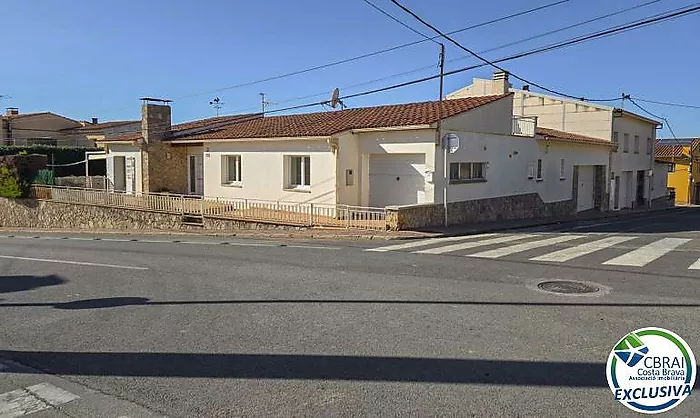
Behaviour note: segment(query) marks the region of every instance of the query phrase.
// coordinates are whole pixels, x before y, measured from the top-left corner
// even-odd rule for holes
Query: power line
[[[539,88],[545,91],[565,97],[585,101],[585,98],[578,96],[574,96],[554,90],[528,80],[513,73],[509,72],[495,63],[483,57],[479,54],[465,47],[447,34],[444,33],[423,19],[415,13],[400,3],[396,0],[390,0],[396,5],[410,15],[423,24],[428,27],[439,35],[443,37],[459,48],[465,51],[485,63],[492,66],[500,71],[509,73],[515,78],[521,81]],[[612,101],[617,99],[601,99],[596,101]]]
[[[635,106],[645,113],[649,115],[654,118],[659,119],[664,121],[674,139],[680,143],[673,130],[667,118],[657,115],[649,111],[640,105],[633,99],[628,95],[623,94],[623,98],[628,100]]]
[[[684,15],[697,12],[700,8],[698,7],[677,12],[657,15],[649,18],[635,21],[630,23],[576,37],[498,59],[492,61],[495,63],[499,63],[521,58],[532,55],[548,52],[596,39],[615,35],[621,33],[664,22],[664,21],[679,18]],[[352,95],[354,97],[394,89],[439,78],[439,74],[419,79],[386,87]],[[448,76],[490,65],[491,64],[482,63],[446,72],[444,76]],[[284,101],[286,103],[307,98],[320,96],[327,93],[319,93],[317,94],[304,96]],[[364,83],[344,88],[350,88],[371,83],[396,76],[397,75],[390,76]],[[620,97],[605,100],[587,99],[587,101],[618,101]],[[405,75],[416,71],[412,70],[398,75]],[[316,106],[318,103],[313,103],[308,106]],[[343,96],[342,99],[350,98],[350,96]]]
[[[666,102],[643,99],[637,97],[633,97],[633,99],[638,101],[641,102],[654,104],[667,106],[685,108],[696,109],[700,109],[700,106],[696,105],[683,104]]]
[[[187,95],[176,99],[177,100],[205,95],[227,90],[263,83],[306,73],[339,65],[379,55],[400,49],[420,44],[429,40],[434,40],[440,38],[440,36],[436,36],[425,39],[423,39],[368,53],[304,69],[262,79],[221,88],[205,92]],[[489,25],[556,6],[572,0],[559,0],[554,2],[504,16],[449,32],[447,34],[454,34]]]
[[[362,0],[367,4],[385,16],[416,34],[420,36],[437,44],[439,44],[438,42],[419,31],[415,29],[409,25],[403,22],[397,18],[376,5],[369,0]]]

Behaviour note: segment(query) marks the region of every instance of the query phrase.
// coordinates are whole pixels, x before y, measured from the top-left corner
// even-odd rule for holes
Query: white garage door
[[[578,166],[578,182],[577,205],[577,212],[593,209],[594,207],[594,198],[595,170],[595,166]]]
[[[403,205],[425,203],[425,154],[372,154],[370,158],[369,179],[370,185],[369,198],[371,207],[383,207],[391,205]]]

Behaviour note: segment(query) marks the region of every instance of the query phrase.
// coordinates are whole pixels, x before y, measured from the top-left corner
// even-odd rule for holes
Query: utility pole
[[[441,130],[442,116],[443,92],[444,78],[445,49],[444,44],[440,43],[439,67],[440,67],[439,91],[438,114],[438,119],[436,129],[436,144],[441,144],[443,149],[443,196],[444,218],[444,226],[448,227],[448,209],[447,198],[448,180],[447,144],[443,143]]]

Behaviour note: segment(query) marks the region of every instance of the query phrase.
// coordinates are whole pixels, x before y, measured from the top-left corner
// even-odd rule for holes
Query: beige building
[[[474,79],[473,84],[448,95],[447,99],[456,99],[462,97],[488,95],[506,90],[513,93],[513,115],[536,117],[538,126],[604,139],[611,142],[609,170],[606,174],[607,184],[606,191],[611,209],[630,208],[649,205],[653,199],[661,197],[654,194],[654,160],[653,151],[656,140],[656,130],[661,123],[625,110],[589,102],[532,92],[525,85],[522,90],[512,88],[505,73],[496,72],[492,80]],[[656,174],[665,177],[665,172]]]

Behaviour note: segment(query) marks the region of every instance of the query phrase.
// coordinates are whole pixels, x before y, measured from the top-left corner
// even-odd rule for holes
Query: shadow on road
[[[143,377],[274,379],[376,381],[514,385],[539,386],[592,387],[607,387],[603,363],[585,363],[496,360],[353,356],[266,354],[216,354],[159,352],[149,353],[127,352],[96,352],[20,351],[0,350],[0,357],[40,369],[44,372],[62,375]]]
[[[260,300],[197,300],[155,301],[142,297],[109,297],[111,298],[90,299],[67,302],[10,302],[0,303],[0,307],[49,307],[58,309],[73,310],[113,308],[133,306],[175,306],[198,305],[239,305],[252,304],[264,305],[287,304],[370,304],[403,305],[462,305],[485,306],[513,306],[572,307],[629,308],[652,307],[675,308],[699,308],[700,304],[648,303],[607,303],[585,302],[525,302],[491,301],[437,300],[370,300],[316,299],[282,299]]]
[[[36,289],[41,287],[59,285],[68,281],[56,275],[40,276],[28,276],[0,276],[0,293],[5,293],[18,292]]]

